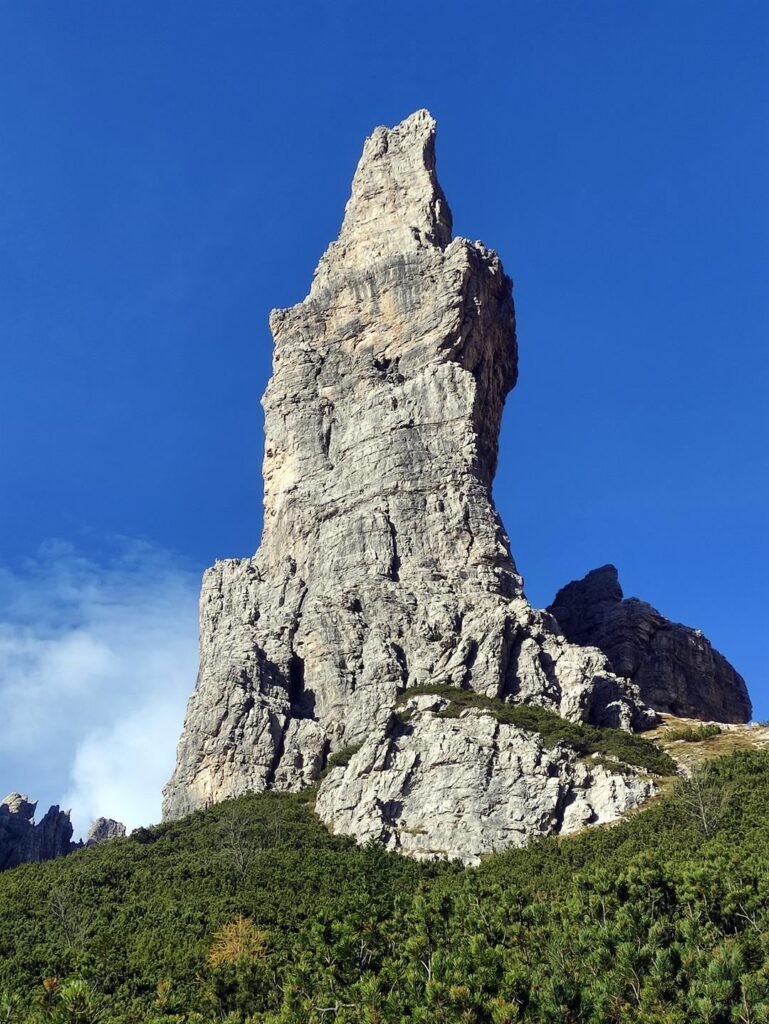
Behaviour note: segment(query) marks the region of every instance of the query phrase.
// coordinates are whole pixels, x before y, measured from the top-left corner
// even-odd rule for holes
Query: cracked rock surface
[[[581,759],[565,744],[547,751],[540,736],[469,708],[458,718],[438,717],[446,702],[417,696],[406,707],[412,712],[407,724],[394,723],[386,734],[373,734],[343,769],[334,769],[321,788],[315,810],[336,831],[354,835],[362,843],[374,837],[389,848],[422,859],[441,857],[459,858],[467,864],[478,864],[483,854],[522,845],[531,837],[574,832],[589,825],[609,822],[640,804],[657,790],[653,781],[632,773],[624,775],[591,758]]]
[[[669,620],[649,604],[636,598],[624,598],[615,566],[607,565],[590,572],[580,580],[571,582],[559,591],[549,610],[556,618],[566,637],[574,643],[596,646],[606,654],[614,671],[633,680],[638,686],[643,700],[655,710],[686,718],[729,723],[742,723],[751,720],[752,706],[744,679],[710,643],[701,631]]]
[[[550,615],[528,605],[491,495],[503,403],[516,381],[517,357],[512,288],[495,251],[452,235],[451,213],[435,174],[435,122],[420,110],[394,128],[377,128],[365,145],[339,235],[320,260],[309,294],[301,304],[272,312],[273,373],[265,394],[264,525],[260,548],[254,558],[220,561],[204,575],[200,613],[200,671],[178,748],[176,769],[165,791],[164,814],[170,818],[248,790],[299,789],[317,778],[332,751],[364,743],[348,769],[333,769],[321,785],[318,812],[337,829],[395,843],[376,806],[394,800],[421,839],[399,845],[414,854],[432,848],[464,856],[461,836],[451,840],[449,811],[421,820],[416,803],[433,783],[447,743],[459,772],[458,745],[467,751],[460,820],[476,833],[470,858],[506,842],[564,828],[564,822],[600,820],[610,806],[625,807],[624,779],[613,775],[600,811],[570,793],[586,792],[603,778],[564,756],[541,752],[536,736],[471,715],[450,723],[428,716],[407,736],[393,734],[395,698],[407,687],[428,683],[472,688],[485,695],[546,706],[573,720],[638,729],[655,720],[632,683],[614,674],[604,654],[568,643]],[[443,808],[453,800],[448,768],[441,776]],[[360,770],[361,757],[388,769]],[[419,773],[403,766],[418,757]]]

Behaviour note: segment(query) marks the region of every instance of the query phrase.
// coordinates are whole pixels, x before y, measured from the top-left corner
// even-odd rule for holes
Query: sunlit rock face
[[[682,717],[729,723],[742,723],[751,720],[752,706],[744,679],[700,631],[669,620],[647,602],[634,598],[625,598],[614,565],[606,565],[567,585],[559,591],[549,610],[556,617],[566,637],[574,643],[594,645],[607,655],[614,670],[635,681],[645,702],[656,710]]]
[[[427,694],[407,699],[385,733],[373,732],[345,767],[335,768],[322,784],[315,809],[334,831],[355,835],[361,843],[375,838],[389,849],[421,859],[456,858],[475,866],[485,854],[523,845],[534,836],[574,833],[588,826],[613,821],[624,812],[633,809],[656,791],[654,780],[632,772],[618,772],[612,763],[596,757],[581,758],[564,743],[547,748],[540,735],[497,720],[494,715],[469,707],[457,718],[445,716],[447,701]]]
[[[165,814],[170,818],[248,790],[297,789],[317,779],[331,752],[351,745],[404,743],[392,731],[395,698],[407,687],[428,683],[472,688],[486,695],[547,706],[570,719],[637,729],[653,718],[631,683],[613,674],[602,652],[569,644],[549,615],[528,605],[491,495],[503,403],[516,382],[517,354],[511,284],[495,251],[452,235],[451,213],[435,174],[435,123],[427,111],[419,111],[394,128],[378,128],[366,142],[338,238],[322,256],[307,299],[271,314],[275,345],[272,376],[265,397],[264,524],[261,546],[253,558],[219,562],[204,575],[200,618],[201,668],[179,745],[176,770],[165,792]],[[321,788],[318,810],[333,826],[347,787],[363,784],[351,766],[330,772]],[[505,788],[502,776],[488,798],[492,805],[525,799]],[[509,753],[535,741],[515,730],[503,739]],[[375,800],[381,774],[364,768],[367,799]],[[342,829],[364,837],[372,825],[339,818]],[[495,838],[479,834],[473,855],[493,846]],[[423,765],[440,750],[414,744]],[[544,831],[559,829],[559,814]],[[528,835],[525,811],[519,834]],[[442,840],[441,850],[458,851]]]

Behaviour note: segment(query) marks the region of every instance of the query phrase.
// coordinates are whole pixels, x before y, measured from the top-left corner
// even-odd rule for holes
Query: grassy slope
[[[367,1024],[534,1021],[545,1022],[758,1023],[769,1020],[769,820],[769,753],[740,753],[717,762],[703,789],[711,818],[702,825],[690,789],[666,797],[624,823],[493,857],[473,872],[450,865],[421,865],[327,834],[300,797],[268,794],[247,797],[57,862],[27,866],[0,875],[0,988],[20,992],[22,1005],[1,1019],[124,1022],[244,1020],[293,1024],[333,1021]],[[36,1019],[44,977],[86,978],[98,1016],[79,1014],[60,999]],[[207,959],[217,930],[242,914],[264,935],[264,956],[232,946],[215,967]]]
[[[732,725],[722,723],[718,724],[719,732],[698,742],[683,742],[674,738],[684,730],[699,731],[704,724],[697,720],[684,719],[664,714],[660,725],[652,731],[645,734],[688,770],[696,769],[708,761],[740,751],[769,750],[769,727],[768,723],[747,725],[739,724]]]

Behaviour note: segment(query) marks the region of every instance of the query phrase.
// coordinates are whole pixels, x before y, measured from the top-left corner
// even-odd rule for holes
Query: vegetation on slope
[[[487,697],[472,690],[431,684],[407,689],[399,697],[400,704],[418,694],[436,695],[450,702],[446,709],[439,713],[445,717],[458,717],[465,708],[476,708],[492,714],[498,721],[514,725],[522,729],[539,733],[548,748],[563,743],[570,746],[583,756],[598,755],[616,760],[623,764],[642,769],[661,775],[674,775],[677,767],[670,756],[649,740],[621,729],[611,728],[599,728],[587,724],[568,721],[552,711],[537,705],[514,705],[499,699]]]
[[[504,1024],[520,1020],[540,1024],[762,1024],[769,1016],[769,753],[755,752],[730,755],[623,823],[493,856],[473,871],[451,864],[419,864],[327,834],[299,796],[269,794],[241,798],[187,818],[74,854],[65,860],[21,867],[0,878],[0,1021],[135,1024],[230,1021],[266,1024]]]
[[[720,724],[717,735],[705,724],[703,732],[715,734],[699,736],[700,722],[663,714],[659,725],[644,734],[645,738],[650,739],[672,756],[679,766],[689,773],[697,770],[712,760],[738,752],[757,751],[769,751],[769,723],[733,724]],[[697,737],[696,742],[688,742],[675,739],[676,733],[690,727]]]
[[[716,723],[701,724],[696,727],[688,726],[667,731],[665,735],[666,741],[671,742],[679,741],[692,742],[702,742],[722,734],[722,728]]]

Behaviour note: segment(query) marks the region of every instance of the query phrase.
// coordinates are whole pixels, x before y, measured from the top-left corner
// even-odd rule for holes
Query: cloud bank
[[[71,808],[76,837],[82,834],[98,814],[118,818],[130,828],[160,820],[161,789],[171,774],[186,701],[193,688],[197,659],[197,612],[198,574],[179,564],[168,553],[145,543],[121,541],[106,552],[86,557],[66,543],[51,543],[19,567],[0,567],[0,709],[4,737],[0,753],[0,798],[13,789],[39,799],[40,814],[53,802]]]

